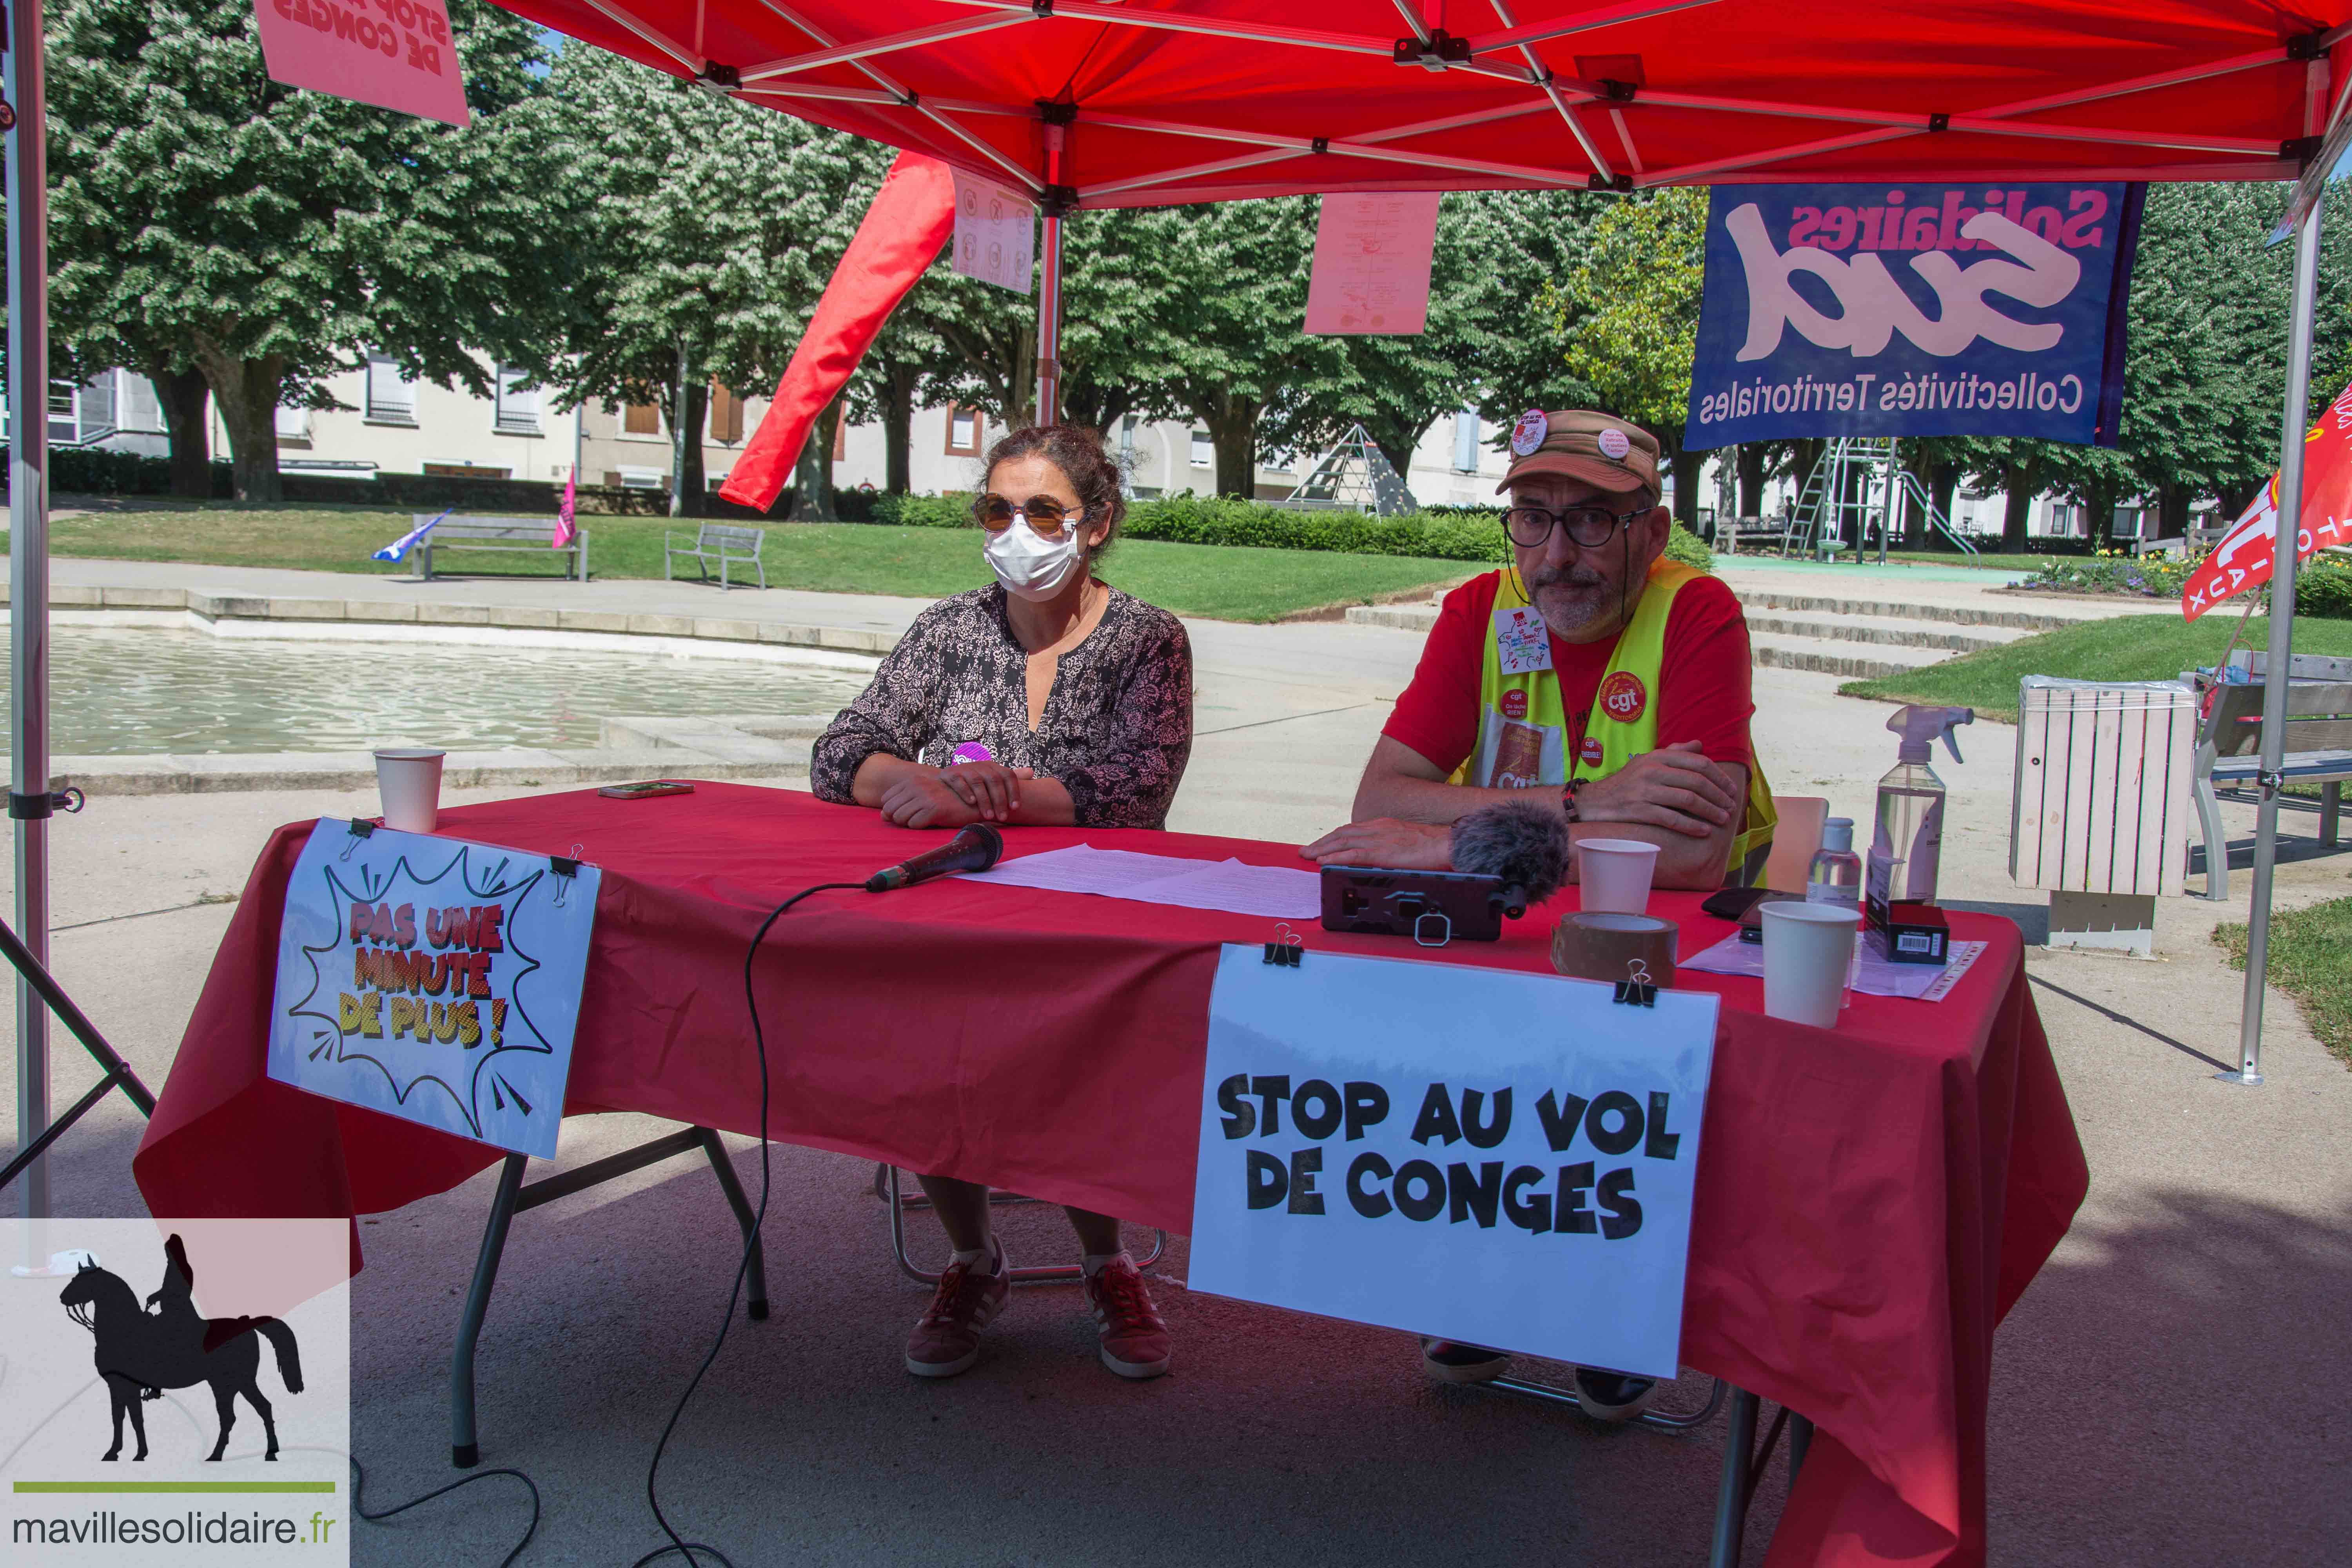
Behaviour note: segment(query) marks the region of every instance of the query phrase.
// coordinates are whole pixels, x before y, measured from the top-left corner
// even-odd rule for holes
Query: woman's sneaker
[[[1423,1340],[1424,1371],[1430,1377],[1442,1382],[1462,1384],[1488,1383],[1502,1374],[1512,1359],[1507,1353],[1487,1348],[1436,1339]]]
[[[1139,1380],[1156,1377],[1167,1372],[1171,1359],[1171,1336],[1150,1300],[1138,1268],[1123,1252],[1084,1280],[1085,1295],[1098,1322],[1100,1359],[1105,1366],[1121,1377]]]
[[[1003,1310],[1009,1294],[1010,1267],[1001,1244],[997,1243],[992,1273],[980,1273],[971,1265],[951,1262],[940,1276],[934,1297],[909,1336],[905,1354],[906,1370],[917,1376],[935,1378],[951,1377],[971,1368],[979,1358],[979,1332]]]

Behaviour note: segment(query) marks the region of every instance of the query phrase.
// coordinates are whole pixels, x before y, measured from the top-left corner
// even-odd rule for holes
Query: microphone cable
[[[734,1568],[730,1561],[714,1546],[684,1541],[664,1514],[656,1494],[656,1474],[667,1446],[692,1396],[726,1342],[748,1275],[754,1245],[761,1233],[771,1189],[770,1141],[768,1131],[771,1084],[768,1059],[753,986],[753,964],[761,942],[779,919],[804,899],[825,890],[865,890],[864,883],[847,882],[812,885],[782,901],[764,918],[746,949],[743,969],[744,989],[753,1031],[760,1074],[760,1121],[761,1184],[753,1222],[744,1244],[719,1331],[671,1414],[648,1468],[646,1488],[648,1505],[671,1543],[638,1558],[631,1568],[640,1568],[674,1552],[684,1555],[689,1566],[696,1563],[695,1551],[705,1552],[726,1568]]]

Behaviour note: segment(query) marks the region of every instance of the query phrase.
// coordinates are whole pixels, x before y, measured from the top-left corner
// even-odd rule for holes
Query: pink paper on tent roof
[[[1441,192],[1344,192],[1322,196],[1304,329],[1309,334],[1418,334],[1425,331],[1434,241]]]
[[[256,14],[268,76],[280,82],[462,127],[470,124],[458,57],[453,44],[444,0],[256,0]]]

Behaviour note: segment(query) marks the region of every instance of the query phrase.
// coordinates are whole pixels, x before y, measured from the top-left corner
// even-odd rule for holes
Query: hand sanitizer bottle
[[[1877,791],[1874,835],[1864,877],[1865,896],[1876,920],[1883,920],[1886,904],[1899,901],[1935,902],[1947,787],[1929,764],[1933,741],[1940,735],[1956,762],[1961,760],[1951,731],[1957,725],[1973,721],[1972,709],[1909,704],[1889,720],[1886,727],[1902,737],[1896,766],[1880,779]]]
[[[1834,904],[1858,910],[1862,889],[1863,872],[1861,858],[1852,850],[1853,819],[1832,817],[1823,824],[1822,847],[1811,861],[1805,892],[1806,902]]]

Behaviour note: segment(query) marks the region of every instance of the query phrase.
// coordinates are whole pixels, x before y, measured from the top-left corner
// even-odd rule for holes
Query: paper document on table
[[[1005,860],[989,871],[967,874],[964,879],[1278,918],[1312,919],[1320,913],[1320,874],[1310,870],[1248,865],[1231,858],[1222,861],[1098,849],[1084,844]]]
[[[1856,961],[1849,981],[1852,989],[1866,994],[1934,1002],[1943,1000],[1989,945],[1981,941],[1950,942],[1948,961],[1943,967],[1892,963],[1865,940],[1857,942]],[[1735,935],[1678,963],[1681,968],[1708,973],[1760,977],[1763,973],[1763,944],[1742,942]]]

